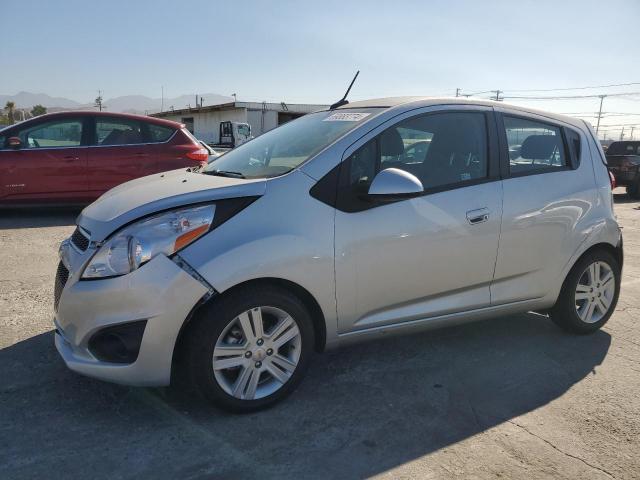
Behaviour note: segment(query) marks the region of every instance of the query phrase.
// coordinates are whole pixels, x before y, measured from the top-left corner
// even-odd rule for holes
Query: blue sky
[[[401,1],[388,2],[323,0],[310,2],[266,1],[172,1],[2,0],[2,25],[0,29],[0,93],[11,94],[24,90],[90,102],[101,88],[106,98],[133,93],[159,97],[162,84],[167,97],[198,92],[235,93],[243,100],[327,103],[340,97],[356,68],[362,71],[353,92],[352,99],[397,95],[453,95],[457,86],[466,91],[558,88],[640,81],[640,1]],[[564,101],[526,101],[541,108],[570,112],[597,111],[598,99]],[[640,113],[640,101],[609,97],[604,110]],[[564,93],[577,94],[640,90],[637,86]]]

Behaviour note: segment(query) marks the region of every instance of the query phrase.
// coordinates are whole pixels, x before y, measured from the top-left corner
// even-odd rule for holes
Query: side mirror
[[[18,149],[21,147],[22,143],[19,137],[9,137],[7,141],[8,147],[16,149]]]
[[[389,168],[379,172],[372,181],[368,193],[371,198],[382,200],[392,200],[400,198],[407,198],[421,195],[424,191],[421,181],[415,176],[410,173],[400,169],[394,168]]]

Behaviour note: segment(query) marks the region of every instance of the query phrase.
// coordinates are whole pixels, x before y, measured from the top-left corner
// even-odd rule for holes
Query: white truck
[[[218,151],[223,151],[234,148],[244,143],[253,138],[251,134],[251,126],[247,123],[224,121],[219,123],[219,143],[215,144],[210,144],[211,147]]]

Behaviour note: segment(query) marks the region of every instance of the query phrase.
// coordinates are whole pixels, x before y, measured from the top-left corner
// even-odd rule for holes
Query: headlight
[[[209,231],[214,217],[215,205],[206,205],[197,207],[174,210],[143,219],[126,227],[118,232],[102,245],[85,268],[82,278],[100,278],[124,275],[135,270],[158,254],[171,255],[188,245]]]

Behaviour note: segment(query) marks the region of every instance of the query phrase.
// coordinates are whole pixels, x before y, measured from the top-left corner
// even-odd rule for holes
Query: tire
[[[619,295],[621,276],[621,269],[615,258],[608,252],[604,250],[596,250],[583,256],[573,267],[564,282],[559,298],[550,312],[551,319],[564,330],[574,333],[585,334],[594,332],[603,326],[609,319],[615,310]],[[609,272],[614,277],[607,281]],[[596,282],[591,282],[591,277],[596,278]]]
[[[640,185],[637,183],[633,183],[635,184],[629,185],[626,188],[627,193],[631,199],[640,199]]]
[[[285,289],[269,285],[255,285],[240,288],[203,307],[198,313],[188,333],[184,368],[186,368],[192,384],[209,400],[217,406],[230,412],[241,413],[254,411],[269,407],[289,395],[303,378],[314,350],[314,331],[311,316],[300,299]],[[258,331],[260,323],[263,330],[262,334]],[[280,345],[288,337],[293,337]]]

